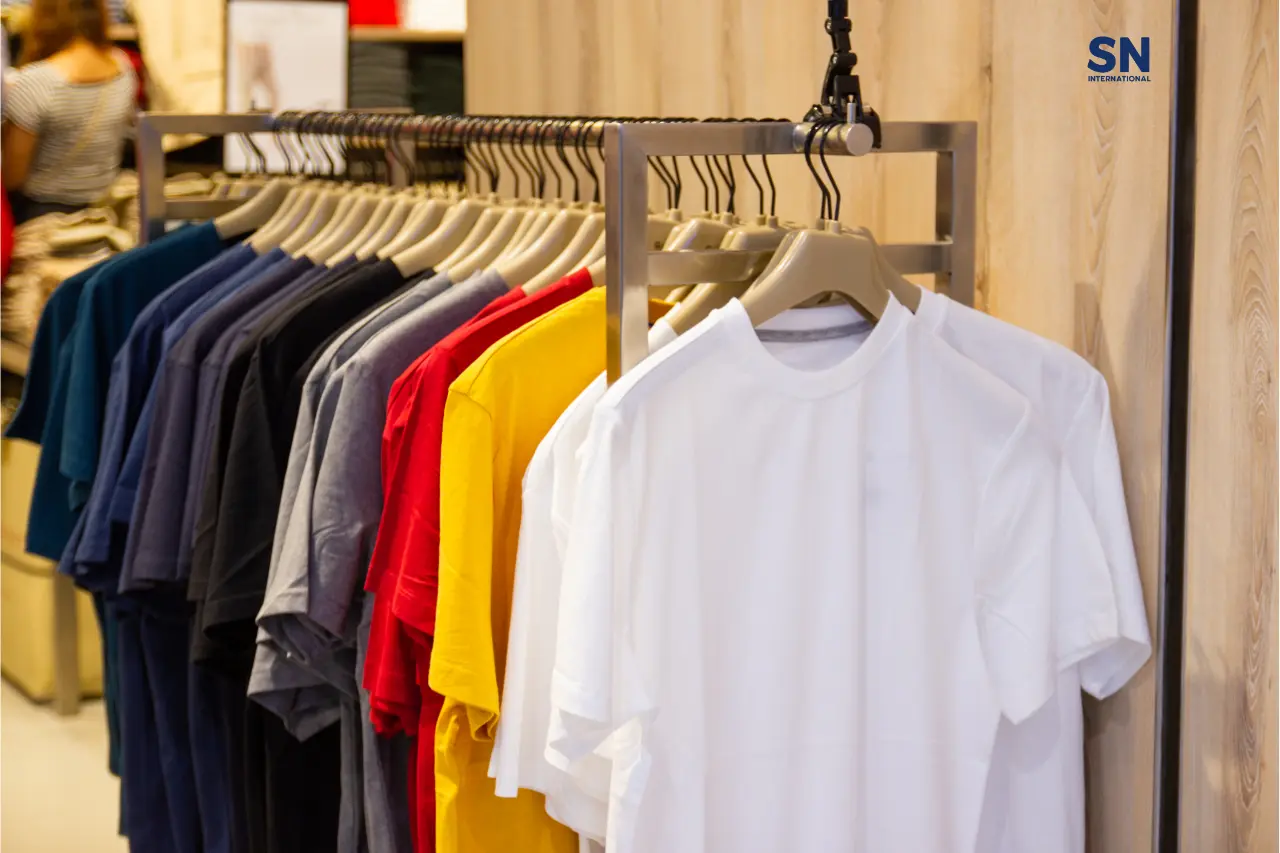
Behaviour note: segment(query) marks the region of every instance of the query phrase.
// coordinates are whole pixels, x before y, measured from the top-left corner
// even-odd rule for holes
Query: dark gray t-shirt
[[[285,495],[273,549],[271,574],[258,621],[260,628],[250,695],[286,719],[286,725],[310,728],[302,719],[289,720],[296,707],[292,694],[298,678],[281,678],[281,651],[289,654],[287,664],[306,669],[346,693],[354,694],[353,660],[337,651],[353,649],[355,620],[349,612],[366,570],[382,506],[380,459],[381,439],[391,385],[412,361],[509,289],[496,277],[481,275],[450,288],[381,329],[353,357],[333,371],[316,406],[314,423],[306,440],[295,433],[294,447],[306,446],[306,452],[291,455],[287,479],[296,489]],[[341,452],[324,453],[326,447],[341,448]]]
[[[287,728],[303,737],[339,719],[342,727],[343,787],[340,842],[345,853],[356,826],[363,826],[370,853],[399,853],[408,838],[406,791],[408,745],[385,743],[371,727],[367,692],[357,689],[361,647],[366,644],[371,598],[354,611],[381,512],[380,446],[391,385],[412,361],[509,289],[499,277],[482,274],[454,287],[443,273],[418,284],[351,335],[335,339],[309,375],[303,403],[310,425],[300,416],[292,446],[277,528],[267,589],[258,619],[259,631],[249,695],[282,718]],[[365,339],[356,352],[349,350],[354,338]]]

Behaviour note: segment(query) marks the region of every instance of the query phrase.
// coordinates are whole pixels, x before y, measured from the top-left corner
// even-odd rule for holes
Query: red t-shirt
[[[364,677],[378,726],[378,708],[403,708],[405,686],[417,683],[421,705],[417,726],[415,805],[415,850],[434,850],[435,824],[434,731],[443,700],[426,687],[438,585],[440,468],[445,401],[450,384],[494,343],[536,318],[591,289],[591,278],[583,269],[526,298],[516,300],[456,330],[430,350],[396,381],[402,384],[396,403],[395,419],[389,409],[387,425],[394,448],[387,470],[391,476],[384,486],[385,503],[366,583],[375,583],[377,591]],[[406,633],[411,639],[412,657],[405,657]],[[373,697],[374,689],[387,692],[380,698]]]
[[[370,694],[371,720],[377,731],[388,736],[401,732],[416,737],[421,710],[421,694],[414,676],[416,665],[413,644],[395,620],[391,609],[395,588],[395,577],[383,585],[380,564],[373,563],[368,573],[364,589],[375,594],[375,605],[371,627],[371,636],[361,681]],[[389,395],[388,410],[381,447],[381,468],[384,487],[384,507],[388,505],[410,409],[405,403],[412,399],[418,383],[417,369],[427,358],[429,350],[411,364],[393,384]],[[462,326],[467,327],[524,299],[526,295],[522,289],[516,288],[493,300]]]

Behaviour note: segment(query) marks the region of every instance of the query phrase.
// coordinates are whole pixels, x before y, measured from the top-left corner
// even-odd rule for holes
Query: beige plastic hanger
[[[442,263],[439,268],[448,273],[452,281],[461,282],[478,270],[487,268],[512,241],[519,227],[533,212],[526,206],[512,206],[501,210],[499,217],[487,235],[482,234],[482,224],[478,223],[469,238],[481,232],[482,240],[468,252],[463,251],[465,245]]]
[[[524,292],[531,295],[548,286],[555,283],[574,270],[583,266],[588,255],[604,234],[605,226],[605,215],[600,205],[593,202],[587,209],[587,215],[576,233],[562,252],[543,270],[523,285]]]
[[[472,199],[463,199],[448,210],[439,226],[420,242],[394,255],[391,259],[402,275],[408,278],[434,268],[465,240],[481,215],[489,207],[485,203]]]
[[[350,239],[333,251],[325,261],[326,265],[332,266],[344,258],[354,256],[364,243],[370,239],[387,217],[395,203],[395,199],[384,193],[377,193],[374,205],[367,216],[349,224],[357,229]]]
[[[820,220],[816,228],[793,232],[787,235],[767,268],[740,299],[753,325],[757,326],[778,315],[824,294],[833,293],[846,300],[870,320],[878,321],[890,301],[891,293],[883,278],[877,248],[865,234],[854,232],[842,233],[838,222]]]
[[[862,226],[858,226],[851,229],[845,229],[846,233],[858,233],[865,237],[873,247],[882,280],[896,299],[914,314],[918,309],[921,299],[920,288],[903,277],[890,263],[870,230]]]
[[[356,250],[355,255],[360,260],[374,257],[381,248],[389,244],[398,234],[405,224],[410,214],[415,208],[415,198],[407,193],[400,193],[393,198],[393,204],[388,214],[368,240]]]
[[[277,247],[302,224],[322,190],[314,184],[308,183],[297,187],[293,204],[255,232],[248,242],[256,251],[261,252]]]
[[[525,250],[496,264],[494,268],[504,280],[514,287],[524,284],[539,272],[544,269],[564,251],[587,217],[586,211],[574,209],[563,209],[556,213],[548,228]]]
[[[417,206],[393,240],[377,252],[379,259],[387,259],[422,241],[439,226],[450,204],[437,197],[428,197],[419,201]]]
[[[331,266],[344,259],[346,255],[339,255],[339,251],[353,240],[372,216],[379,200],[378,195],[368,188],[357,187],[347,191],[353,201],[342,219],[305,249],[305,255],[318,264]]]
[[[220,238],[225,240],[258,230],[269,222],[289,196],[293,184],[285,179],[273,179],[248,201],[232,210],[214,219],[214,226]]]
[[[515,256],[529,248],[547,229],[559,208],[542,201],[537,201],[532,206],[531,214],[527,217],[525,227],[502,252],[496,261],[502,261]]]
[[[709,282],[697,285],[667,314],[666,319],[678,335],[683,334],[708,316],[712,312],[743,292],[743,283]],[[790,231],[778,225],[778,218],[771,216],[759,216],[750,224],[735,227],[726,234],[719,247],[723,250],[740,251],[756,251],[777,249]]]
[[[358,194],[355,190],[342,190],[339,195],[338,204],[327,224],[297,251],[296,256],[312,258],[312,250],[324,241],[351,216],[351,208],[355,205]]]
[[[648,219],[647,244],[650,251],[657,251],[663,247],[673,231],[680,224],[679,211],[668,211],[659,215],[650,215]],[[602,233],[584,261],[584,265],[591,279],[593,287],[605,285],[606,265],[606,235]]]
[[[296,228],[280,241],[280,248],[293,256],[317,233],[331,220],[343,192],[337,189],[321,189],[314,198],[306,215]]]

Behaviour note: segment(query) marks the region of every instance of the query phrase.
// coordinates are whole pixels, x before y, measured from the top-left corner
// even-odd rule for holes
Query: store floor
[[[129,847],[116,833],[119,790],[117,780],[107,772],[107,733],[102,702],[86,702],[75,717],[58,717],[50,706],[33,704],[7,682],[0,682],[0,849],[7,853],[124,853]]]

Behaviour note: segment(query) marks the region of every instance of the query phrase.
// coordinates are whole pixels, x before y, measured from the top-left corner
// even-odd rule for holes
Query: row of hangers
[[[433,268],[458,282],[481,270],[496,270],[506,282],[532,293],[584,267],[598,284],[605,281],[605,219],[597,161],[604,165],[603,128],[609,122],[692,121],[687,119],[440,116],[289,112],[276,117],[272,137],[285,163],[285,175],[246,177],[235,192],[253,192],[247,202],[214,220],[222,238],[243,237],[259,253],[275,248],[329,267],[348,257],[389,259],[408,278]],[[740,156],[760,199],[758,215],[742,218],[736,212],[737,178],[731,158],[710,156],[688,158],[703,187],[704,212],[689,217],[680,211],[684,185],[678,158],[649,157],[650,166],[665,188],[667,207],[648,216],[647,245],[662,252],[708,250],[773,254],[762,271],[743,280],[706,282],[669,293],[678,303],[667,318],[680,334],[737,296],[756,326],[787,309],[842,298],[873,322],[881,316],[892,295],[914,312],[920,292],[892,268],[869,230],[844,228],[839,222],[841,194],[826,159],[828,138],[841,123],[828,118],[812,123],[805,137],[804,159],[821,192],[820,212],[813,228],[780,221],[776,215],[776,189],[766,156],[761,158],[770,193],[767,206],[764,188],[745,154]],[[267,158],[252,139],[244,138],[261,173]],[[593,183],[589,199],[582,193],[582,173]],[[510,195],[502,192],[504,174],[513,186]],[[826,180],[813,163],[814,144]],[[407,186],[391,186],[396,173]]]

